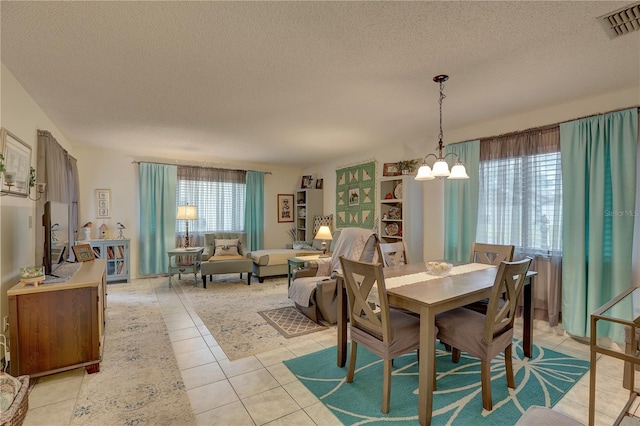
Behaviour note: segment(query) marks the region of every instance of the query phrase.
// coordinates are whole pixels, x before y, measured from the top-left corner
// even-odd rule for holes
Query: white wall
[[[19,280],[19,267],[43,264],[41,259],[35,260],[35,227],[41,224],[41,218],[35,218],[35,202],[23,197],[3,196],[0,199],[0,319],[8,314],[8,307],[7,290],[14,286]],[[0,64],[0,125],[11,132],[32,148],[31,164],[35,168],[37,160],[37,129],[49,130],[60,144],[73,155],[72,147],[62,133],[34,101],[3,64]],[[0,334],[9,335],[0,328]]]
[[[265,247],[275,247],[282,248],[291,241],[286,231],[294,224],[277,222],[277,193],[293,194],[300,181],[302,174],[300,169],[279,167],[269,165],[249,163],[217,163],[214,157],[208,158],[199,153],[177,159],[168,157],[163,158],[161,153],[154,153],[154,157],[142,157],[126,152],[77,146],[76,151],[80,180],[81,201],[79,210],[81,223],[93,222],[92,238],[98,238],[97,229],[103,222],[109,227],[110,237],[115,238],[118,234],[116,222],[122,222],[127,228],[124,232],[125,237],[130,238],[131,272],[133,278],[138,277],[139,229],[138,223],[139,219],[138,179],[139,166],[132,161],[144,161],[217,167],[235,169],[246,169],[273,173],[266,174],[264,179],[265,185],[265,232],[264,239]],[[110,219],[96,219],[95,189],[111,189],[112,214]]]

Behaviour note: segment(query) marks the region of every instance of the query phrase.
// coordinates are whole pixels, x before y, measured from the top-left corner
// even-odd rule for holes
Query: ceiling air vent
[[[612,39],[634,31],[640,30],[640,3],[636,3],[622,8],[598,18],[605,30]]]

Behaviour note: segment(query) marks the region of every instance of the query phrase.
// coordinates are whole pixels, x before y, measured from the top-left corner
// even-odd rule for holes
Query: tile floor
[[[168,328],[171,344],[187,390],[193,412],[199,425],[336,425],[341,424],[285,367],[282,361],[335,345],[335,334],[332,330],[310,334],[305,342],[234,361],[229,360],[178,288],[170,288],[160,280],[154,280],[156,293]],[[83,368],[40,378],[31,391],[25,425],[69,425],[85,372]],[[621,386],[622,362],[605,356],[598,359],[596,417],[596,425],[612,425],[629,394]],[[589,359],[589,345],[574,340],[557,330],[544,329],[545,323],[537,323],[534,333],[534,343],[584,359]],[[586,374],[554,408],[586,424],[588,419],[589,374]],[[631,418],[625,422],[636,424],[638,418]],[[631,411],[640,412],[637,401]]]

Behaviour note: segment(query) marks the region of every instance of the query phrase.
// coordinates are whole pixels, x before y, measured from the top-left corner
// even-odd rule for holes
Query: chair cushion
[[[457,308],[450,311],[445,312],[436,316],[436,325],[439,330],[438,337],[442,342],[457,348],[481,359],[491,359],[504,350],[513,339],[513,327],[496,337],[489,345],[484,339],[484,332],[486,316],[477,312],[464,308]]]
[[[231,255],[239,255],[238,248],[238,239],[215,239],[215,249],[214,256]]]
[[[384,359],[392,359],[411,350],[419,347],[420,323],[419,318],[394,309],[389,310],[390,316],[391,329],[392,339],[388,346],[382,345],[382,336],[375,337],[367,332],[351,326],[351,339],[365,346],[372,352]]]
[[[217,255],[211,256],[208,260],[208,261],[213,262],[220,261],[241,260],[250,260],[238,254],[234,254],[236,255]]]

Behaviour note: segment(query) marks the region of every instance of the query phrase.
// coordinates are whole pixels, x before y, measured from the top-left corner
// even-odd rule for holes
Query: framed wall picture
[[[79,262],[89,261],[94,260],[94,253],[92,249],[90,244],[80,244],[72,246],[72,247],[76,260]]]
[[[294,194],[277,194],[278,219],[278,223],[293,222],[294,220],[293,210],[294,206]]]
[[[110,200],[111,198],[110,193],[110,189],[95,189],[96,203],[96,218],[111,218],[111,207]]]
[[[302,175],[301,185],[301,189],[304,189],[313,188],[313,176],[311,175],[304,175],[303,177]]]
[[[323,189],[323,180],[324,179],[320,178],[316,180],[315,188],[318,189]]]
[[[401,172],[397,167],[397,163],[384,163],[383,168],[383,176],[397,176],[401,174]]]
[[[27,197],[29,190],[28,184],[31,165],[31,147],[21,140],[16,136],[4,128],[0,128],[1,152],[4,157],[5,173],[0,173],[0,178],[1,192],[13,195]],[[10,188],[5,183],[8,174],[14,183]]]

